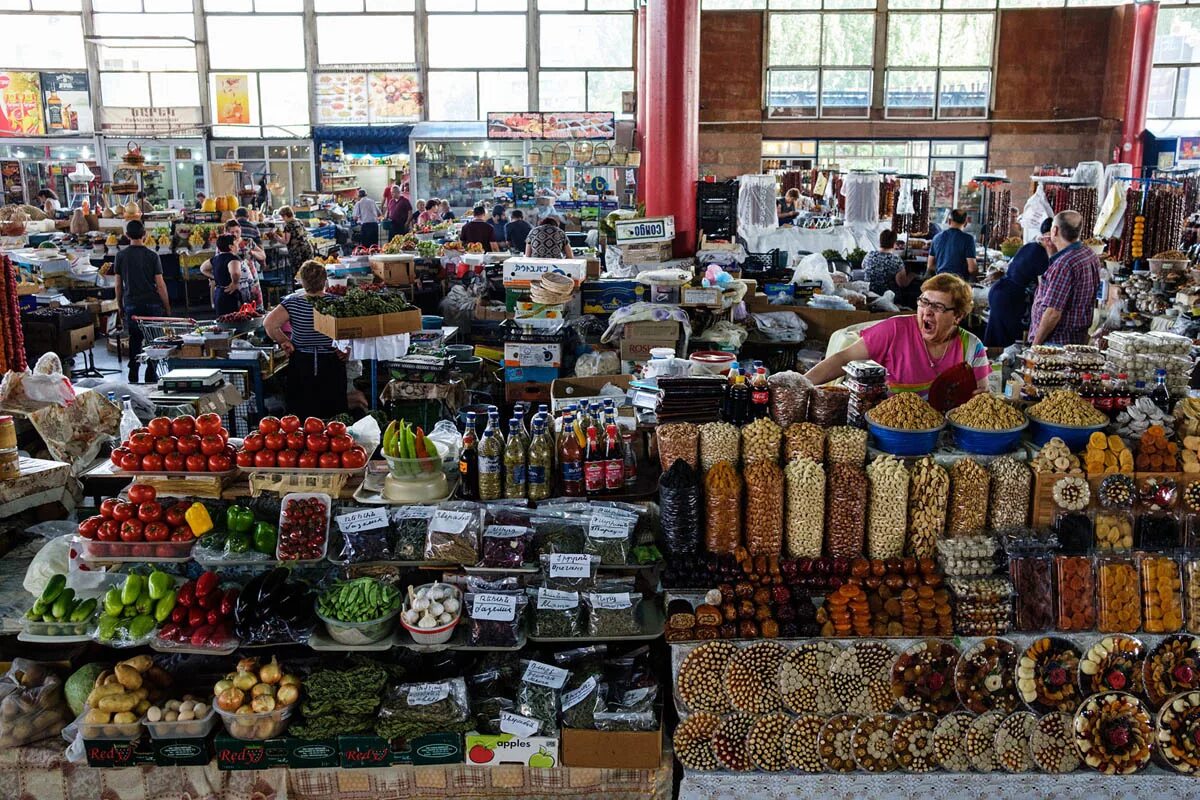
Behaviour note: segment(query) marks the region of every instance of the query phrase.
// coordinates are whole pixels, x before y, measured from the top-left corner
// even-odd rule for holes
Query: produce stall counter
[[[611,800],[669,800],[672,794],[673,756],[668,749],[658,770],[568,768],[530,769],[520,765],[477,767],[463,764],[440,766],[395,766],[367,769],[270,769],[220,772],[215,762],[202,766],[160,768],[149,766],[118,769],[99,769],[68,763],[63,754],[64,742],[53,739],[23,747],[7,748],[0,752],[0,797],[35,797],[39,800],[67,800],[71,798],[119,797],[123,800],[155,800],[186,797],[198,800],[256,797],[274,800],[350,800],[448,797],[505,800],[601,797]]]
[[[895,800],[936,797],[940,800],[973,800],[984,796],[998,800],[1053,797],[1065,800],[1121,800],[1132,797],[1195,797],[1198,788],[1194,777],[1167,772],[1151,766],[1145,772],[1126,776],[1099,775],[1091,771],[1065,774],[1007,773],[1002,772],[949,774],[870,773],[790,774],[709,773],[685,770],[678,795],[681,800],[789,800],[796,797],[863,798],[870,800]]]

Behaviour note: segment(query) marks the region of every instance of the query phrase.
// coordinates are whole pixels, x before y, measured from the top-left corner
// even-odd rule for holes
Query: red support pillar
[[[1130,63],[1129,80],[1121,135],[1120,162],[1132,164],[1137,169],[1141,167],[1143,159],[1141,135],[1146,126],[1146,113],[1152,69],[1155,32],[1159,4],[1155,2],[1134,3],[1134,33]]]
[[[646,95],[647,87],[647,10],[645,5],[639,2],[637,10],[636,71],[635,79],[636,109],[635,148],[644,154],[646,133],[648,124],[646,110],[648,99]],[[645,183],[640,172],[637,184],[637,200],[645,203]]]
[[[640,176],[645,188],[645,199],[648,216],[674,215],[676,230],[675,251],[678,256],[694,253],[697,239],[695,185],[698,175],[698,165],[700,0],[652,0],[647,7],[647,59],[645,116],[648,121]]]

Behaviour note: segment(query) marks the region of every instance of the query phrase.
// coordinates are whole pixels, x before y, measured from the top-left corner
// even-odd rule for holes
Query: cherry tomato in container
[[[101,524],[97,531],[96,539],[99,541],[110,542],[120,541],[120,527],[121,523],[114,519],[106,519]]]
[[[277,432],[268,434],[264,438],[266,450],[273,452],[283,450],[286,445],[286,436]]]

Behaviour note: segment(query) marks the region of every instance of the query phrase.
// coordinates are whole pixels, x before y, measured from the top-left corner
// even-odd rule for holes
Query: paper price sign
[[[421,706],[433,704],[448,697],[449,691],[449,685],[438,683],[426,683],[413,686],[409,691],[407,701],[410,706]]]
[[[593,538],[612,539],[626,539],[630,534],[635,521],[623,516],[613,515],[600,516],[594,513],[589,522],[589,536]]]
[[[541,662],[531,661],[524,672],[523,681],[553,689],[561,689],[565,683],[569,674],[568,670],[552,666]]]
[[[532,719],[506,711],[500,711],[500,730],[504,733],[524,738],[528,738],[537,734],[540,729],[540,721]]]
[[[434,515],[436,508],[429,506],[406,506],[400,508],[393,512],[393,516],[396,520],[413,519],[422,519],[427,520],[431,519]]]
[[[585,554],[572,554],[556,553],[549,556],[548,576],[559,578],[587,578],[591,576],[592,556]]]
[[[621,593],[606,593],[600,594],[594,593],[589,595],[590,602],[593,607],[608,610],[615,610],[626,609],[632,606],[631,594],[627,592]]]
[[[537,599],[537,609],[542,610],[568,610],[577,608],[579,604],[579,596],[577,592],[570,592],[539,588]]]
[[[562,710],[565,711],[575,706],[596,689],[597,681],[595,677],[591,677],[583,684],[576,689],[562,695]]]
[[[530,532],[530,529],[521,526],[501,525],[489,525],[485,531],[485,536],[493,538],[518,538]]]
[[[437,510],[432,519],[431,528],[433,532],[456,534],[463,532],[478,516],[472,512]]]
[[[383,508],[371,508],[336,516],[336,521],[342,533],[354,533],[360,531],[388,527],[387,511]]]
[[[515,619],[517,599],[515,595],[494,593],[476,593],[473,598],[471,617],[480,620],[507,622]]]

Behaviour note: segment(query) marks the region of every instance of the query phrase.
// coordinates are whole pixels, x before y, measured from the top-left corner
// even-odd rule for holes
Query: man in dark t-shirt
[[[510,250],[520,254],[524,254],[527,240],[532,227],[524,218],[523,212],[515,208],[511,213],[511,219],[506,228],[507,238]]]
[[[486,218],[486,208],[482,205],[476,205],[473,209],[473,219],[462,227],[460,234],[460,239],[465,246],[474,243],[480,244],[485,252],[496,250],[495,239],[495,232],[493,227]]]
[[[126,233],[131,245],[118,253],[114,261],[115,291],[124,324],[129,333],[129,383],[138,383],[139,357],[144,340],[141,328],[134,320],[134,316],[162,317],[170,314],[170,303],[158,255],[143,244],[146,233],[144,224],[139,220],[131,220],[126,226]],[[145,383],[157,382],[156,365],[152,362],[147,362]]]

